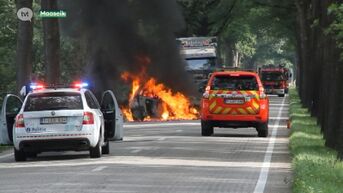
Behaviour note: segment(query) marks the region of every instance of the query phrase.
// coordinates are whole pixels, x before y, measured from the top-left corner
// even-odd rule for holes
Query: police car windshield
[[[76,109],[83,109],[82,100],[81,101],[81,96],[79,93],[69,92],[57,92],[53,93],[38,93],[29,95],[25,105],[24,111],[38,111],[49,110]]]
[[[214,59],[210,58],[204,58],[200,59],[188,59],[186,60],[187,64],[186,66],[186,70],[207,70],[213,67],[215,67],[215,63]]]
[[[211,88],[213,90],[258,90],[258,87],[256,79],[254,76],[226,76],[220,75],[222,76],[215,76],[212,83]]]

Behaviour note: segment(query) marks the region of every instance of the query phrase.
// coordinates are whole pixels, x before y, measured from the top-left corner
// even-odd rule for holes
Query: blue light
[[[89,84],[85,82],[79,82],[81,83],[76,83],[75,82],[74,87],[79,88],[85,88],[89,86]]]
[[[33,90],[42,89],[45,87],[43,85],[35,83],[31,83],[30,85],[30,89]]]
[[[82,83],[82,87],[88,87],[90,85],[88,83],[84,82]]]

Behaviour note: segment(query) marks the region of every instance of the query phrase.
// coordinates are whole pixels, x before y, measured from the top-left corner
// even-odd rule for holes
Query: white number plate
[[[224,103],[227,104],[243,104],[246,102],[242,99],[224,99]]]
[[[65,124],[67,121],[67,117],[44,117],[46,118],[41,118],[40,123],[43,124]]]

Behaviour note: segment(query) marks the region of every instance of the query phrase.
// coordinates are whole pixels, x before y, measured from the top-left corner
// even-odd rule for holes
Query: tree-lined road
[[[74,192],[144,192],[148,193],[157,192],[230,192],[255,192],[286,193],[291,192],[291,179],[290,158],[288,148],[288,137],[289,131],[286,126],[288,115],[288,99],[271,96],[269,129],[270,133],[268,138],[258,138],[256,130],[252,128],[236,129],[215,128],[213,137],[200,137],[200,121],[155,122],[139,123],[129,123],[125,125],[125,133],[124,142],[111,142],[111,153],[99,159],[89,159],[88,152],[44,153],[35,158],[21,163],[14,162],[12,151],[3,152],[0,156],[0,193],[19,192],[31,193]]]

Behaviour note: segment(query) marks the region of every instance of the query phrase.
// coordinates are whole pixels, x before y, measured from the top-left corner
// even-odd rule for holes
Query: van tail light
[[[15,127],[18,128],[24,128],[25,127],[23,114],[18,114],[20,115],[17,115],[15,122]]]
[[[85,125],[94,124],[94,117],[93,113],[89,112],[84,112],[83,119],[83,120],[82,124]]]

